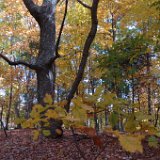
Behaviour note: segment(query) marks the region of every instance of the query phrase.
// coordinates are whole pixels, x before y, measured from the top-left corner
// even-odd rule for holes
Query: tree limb
[[[59,33],[58,39],[57,39],[55,51],[56,51],[56,56],[60,57],[59,56],[59,52],[58,54],[59,46],[60,42],[62,33],[63,31],[65,21],[68,9],[68,0],[66,0],[65,6],[65,10],[63,19]]]
[[[91,7],[80,0],[77,0],[78,2],[79,3],[84,7],[88,9],[92,9],[92,7]]]
[[[33,64],[29,64],[23,61],[16,61],[14,62],[10,60],[5,56],[2,54],[2,53],[1,51],[0,56],[1,58],[5,60],[8,64],[12,66],[21,65],[25,66],[31,69],[36,70],[40,68],[38,66]]]
[[[64,15],[60,29],[56,44],[55,49],[55,55],[56,53],[55,57],[51,58],[49,62],[49,65],[51,65],[56,59],[60,57],[59,52],[58,54],[59,48],[61,37],[63,30],[66,17],[68,9],[68,0],[66,0],[65,6],[65,10]]]
[[[84,45],[84,48],[82,54],[82,58],[80,63],[78,72],[76,77],[74,81],[70,91],[66,99],[67,100],[67,104],[64,106],[67,112],[69,112],[70,106],[71,101],[74,96],[75,93],[83,77],[84,70],[87,62],[87,60],[89,56],[89,50],[92,43],[94,39],[97,32],[98,20],[97,16],[97,12],[99,0],[93,0],[92,4],[91,13],[91,28]]]
[[[34,0],[23,0],[24,3],[26,7],[32,16],[38,21],[38,17],[40,10],[41,7],[37,5],[32,1]]]

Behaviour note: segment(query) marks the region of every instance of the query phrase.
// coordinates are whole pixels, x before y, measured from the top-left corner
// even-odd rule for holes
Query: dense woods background
[[[70,129],[73,135],[75,131],[81,132],[93,139],[94,143],[101,148],[103,144],[97,136],[103,132],[114,134],[119,138],[120,143],[124,149],[130,152],[143,152],[141,141],[147,137],[147,141],[150,147],[159,148],[160,124],[160,16],[160,0],[99,0],[62,0],[58,1],[54,0],[22,0],[0,0],[0,98],[0,113],[1,129],[6,130],[16,128],[30,128],[34,129],[33,139],[36,140],[42,134],[47,137],[57,138],[63,135],[63,130]]]

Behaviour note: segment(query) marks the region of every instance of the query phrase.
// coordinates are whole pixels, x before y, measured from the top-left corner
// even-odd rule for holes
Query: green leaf
[[[51,134],[50,130],[42,130],[43,135],[47,137],[51,135]]]
[[[148,139],[148,145],[151,147],[158,148],[158,139],[154,136],[150,136]]]

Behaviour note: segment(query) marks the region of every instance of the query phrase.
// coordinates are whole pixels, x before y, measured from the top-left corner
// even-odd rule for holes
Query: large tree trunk
[[[54,81],[55,77],[53,70],[54,65],[49,61],[53,58],[54,58],[55,54],[55,27],[54,8],[55,6],[52,5],[51,2],[49,3],[44,3],[45,6],[46,4],[45,12],[42,12],[40,16],[39,27],[40,25],[40,42],[39,55],[38,55],[36,64],[42,68],[36,71],[37,75],[37,87],[38,99],[38,103],[45,105],[43,101],[43,99],[47,93],[53,97],[54,100],[54,90],[55,86]],[[51,133],[50,137],[55,138],[56,138],[62,135],[57,134],[56,130],[59,129],[62,131],[61,124],[62,126],[62,122],[58,120],[50,119],[49,122],[50,126],[46,129],[49,129]],[[45,128],[45,129],[47,128],[43,126],[43,122],[42,125],[42,129]]]
[[[54,86],[52,77],[53,77],[52,73],[53,73],[51,70],[52,68],[46,66],[45,68],[44,66],[44,69],[37,71],[37,85],[38,99],[38,103],[42,104],[40,105],[45,105],[43,101],[43,99],[45,96],[45,94],[49,94],[53,96],[54,94]],[[44,126],[42,122],[42,129],[46,129],[50,130],[51,134],[49,137],[54,138],[61,137],[62,135],[63,134],[58,134],[56,131],[57,129],[62,131],[61,133],[63,133],[62,128],[61,129],[62,123],[62,121],[60,120],[50,119],[49,122],[49,126],[47,127]]]
[[[51,58],[53,58],[55,53],[55,22],[54,15],[51,10],[50,12],[52,13],[47,13],[47,8],[45,13],[42,12],[39,16],[40,18],[39,22],[40,30],[40,42],[39,55],[38,55],[36,64],[42,68],[36,71],[37,75],[37,86],[38,98],[38,102],[41,104],[43,104],[43,99],[46,93],[47,94],[54,95],[54,86],[53,82],[54,78],[53,77],[52,64],[49,64]],[[54,7],[52,6],[48,6],[48,10],[50,9],[49,7]]]
[[[51,76],[52,73],[50,68],[48,67],[45,68],[41,70],[37,71],[37,87],[38,99],[38,103],[42,104],[43,105],[44,105],[43,98],[44,98],[46,94],[52,95],[52,97],[54,92],[53,89],[53,79],[51,78],[52,74]]]
[[[26,6],[33,17],[35,18],[39,25],[40,29],[40,40],[39,53],[37,57],[36,62],[37,70],[36,68],[37,80],[37,93],[38,103],[42,105],[42,106],[46,106],[43,100],[46,94],[47,94],[51,95],[54,100],[54,81],[55,77],[53,70],[53,64],[56,56],[55,53],[55,48],[56,50],[55,43],[55,33],[56,35],[55,26],[55,14],[56,0],[44,0],[42,6],[38,6],[31,0],[23,0]],[[62,122],[54,119],[50,119],[49,122],[50,125],[46,128],[51,131],[51,133],[50,137],[56,138],[60,136],[62,135],[57,134],[56,131],[58,129],[62,130],[61,128]],[[42,128],[46,129],[42,122]]]

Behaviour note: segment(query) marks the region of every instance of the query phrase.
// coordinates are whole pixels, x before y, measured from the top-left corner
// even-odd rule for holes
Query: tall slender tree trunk
[[[149,81],[147,85],[148,99],[148,114],[151,115],[152,113],[151,99],[151,84],[149,78],[148,81]],[[151,76],[149,75],[150,73],[150,56],[148,52],[146,56],[147,56],[147,77]]]
[[[27,120],[30,116],[31,111],[32,109],[34,97],[34,94],[33,85],[31,89],[31,87],[30,80],[31,82],[32,72],[29,70],[28,74],[27,72],[26,75],[27,82],[26,89],[27,90],[26,97],[26,102],[25,113],[25,117]]]
[[[0,120],[3,121],[3,117],[4,105],[2,103],[1,107]],[[1,122],[1,130],[3,128],[3,124]]]
[[[135,85],[134,82],[135,84],[134,80],[133,73],[132,76],[132,104],[134,104],[135,98]],[[132,113],[134,113],[134,106],[132,106]]]
[[[12,104],[12,100],[13,96],[12,98],[13,86],[13,81],[12,68],[11,69],[11,78],[10,76],[11,80],[10,89],[9,96],[9,100],[8,109],[6,117],[6,124],[5,129],[8,130],[9,121],[10,117],[10,115]]]
[[[19,111],[20,100],[18,100],[14,105],[14,107],[16,118],[20,118],[20,109]],[[20,123],[16,125],[18,126],[15,128],[20,129],[21,129],[21,124]]]

